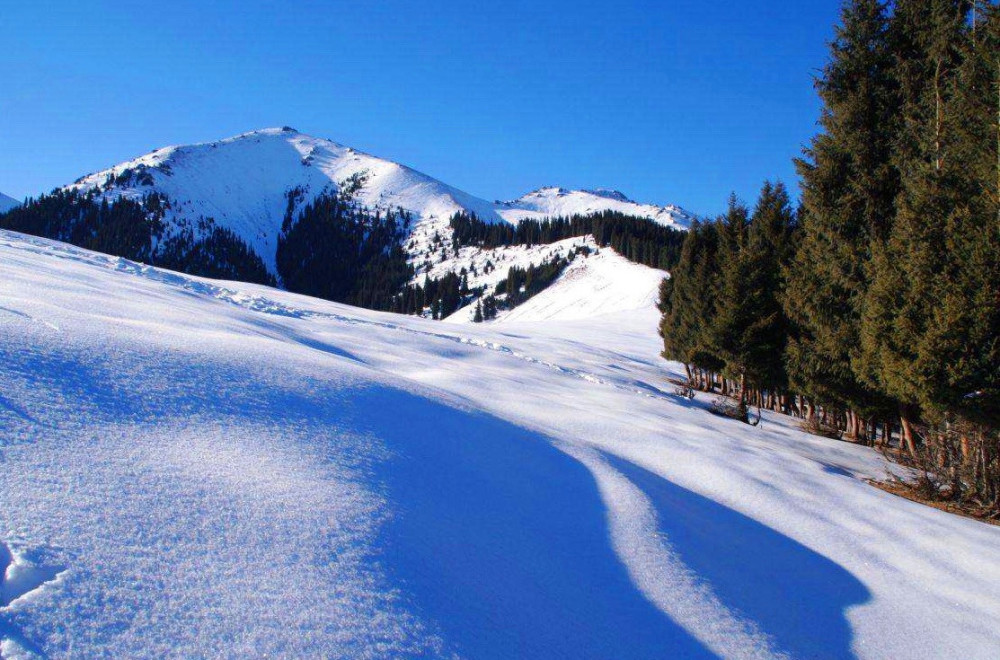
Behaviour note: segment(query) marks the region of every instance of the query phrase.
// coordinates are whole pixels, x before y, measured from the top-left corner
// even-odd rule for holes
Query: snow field
[[[891,468],[869,449],[808,436],[775,414],[754,429],[707,413],[708,400],[676,397],[664,376],[680,368],[658,359],[657,310],[639,300],[615,308],[616,293],[586,318],[574,318],[559,305],[605,291],[569,273],[538,297],[539,309],[498,323],[455,325],[361,310],[252,285],[188,277],[10,232],[0,236],[0,542],[55,577],[0,608],[1,651],[70,656],[247,655],[354,657],[645,657],[994,658],[1000,649],[1000,530],[891,496],[864,483]],[[578,266],[606,275],[624,266],[603,252]],[[661,275],[647,268],[642,280],[648,294]]]

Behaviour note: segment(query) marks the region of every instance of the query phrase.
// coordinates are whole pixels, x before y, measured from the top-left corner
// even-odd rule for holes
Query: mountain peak
[[[599,188],[597,189],[583,190],[582,192],[588,193],[595,196],[627,203],[635,203],[623,193],[617,190]]]
[[[507,221],[515,223],[528,219],[539,220],[552,217],[567,217],[575,215],[589,215],[609,211],[618,212],[627,215],[649,219],[662,225],[686,229],[695,217],[676,206],[660,206],[635,202],[618,190],[600,188],[587,190],[572,190],[555,186],[547,186],[535,190],[515,200],[498,203],[498,211]]]
[[[518,223],[523,220],[586,215],[610,211],[646,218],[666,226],[686,228],[691,218],[681,208],[636,204],[619,191],[604,189],[584,191],[549,186],[508,203],[490,203],[406,166],[359,151],[327,139],[313,137],[288,126],[262,128],[217,141],[161,148],[103,171],[83,177],[67,188],[82,190],[99,190],[103,196],[140,198],[155,192],[170,200],[168,219],[180,226],[203,218],[231,230],[262,258],[270,273],[276,273],[275,254],[283,220],[289,208],[289,193],[295,191],[297,209],[325,193],[339,189],[348,181],[363,182],[353,193],[355,202],[372,209],[408,211],[412,218],[413,245],[423,245],[450,232],[449,220],[456,212],[470,212],[485,221]]]

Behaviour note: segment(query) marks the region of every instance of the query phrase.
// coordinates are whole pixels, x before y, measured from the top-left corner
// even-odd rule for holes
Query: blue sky
[[[795,183],[792,159],[813,134],[819,109],[812,78],[823,64],[839,6],[838,0],[601,2],[279,2],[211,0],[162,3],[6,2],[0,15],[0,190],[16,197],[35,194],[161,146],[219,139],[257,128],[286,125],[404,163],[481,197],[511,199],[542,185],[618,188],[638,201],[679,204],[701,215],[721,212],[730,190],[751,201],[765,177]]]

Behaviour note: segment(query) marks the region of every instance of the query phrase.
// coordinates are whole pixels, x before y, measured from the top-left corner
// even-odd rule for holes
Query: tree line
[[[68,243],[84,248],[194,275],[274,285],[275,281],[258,255],[229,229],[217,226],[211,218],[177,219],[168,232],[163,218],[172,205],[166,197],[157,193],[151,193],[135,199],[123,197],[111,199],[94,191],[58,190],[27,200],[25,204],[0,215],[0,228],[8,229]]]
[[[414,274],[402,244],[408,232],[411,220],[408,213],[401,211],[370,211],[355,203],[350,196],[331,192],[323,193],[304,206],[298,213],[293,212],[303,191],[295,190],[288,193],[288,204],[277,246],[276,265],[283,285],[290,291],[372,309],[392,310],[398,293]]]
[[[797,162],[803,196],[796,214],[782,185],[766,183],[752,212],[733,199],[726,214],[714,222],[697,223],[685,238],[678,264],[660,292],[665,356],[686,363],[693,386],[735,394],[742,418],[751,402],[803,416],[814,426],[868,444],[896,443],[923,472],[922,485],[927,494],[969,500],[1000,510],[1000,154],[1000,10],[991,3],[954,0],[898,0],[890,7],[877,0],[849,0],[844,6],[829,60],[816,83],[823,105],[819,132]]]
[[[413,315],[421,315],[429,309],[431,318],[437,320],[445,318],[471,302],[472,298],[482,294],[482,289],[471,290],[468,285],[467,273],[463,272],[457,273],[449,272],[438,278],[432,278],[426,273],[422,284],[408,284],[402,287],[393,298],[388,311]]]
[[[677,263],[685,235],[684,231],[661,225],[647,218],[636,217],[612,211],[606,211],[591,215],[578,215],[537,220],[526,219],[514,224],[485,222],[473,214],[461,212],[455,214],[450,220],[455,247],[474,246],[486,249],[516,245],[528,246],[553,243],[570,238],[592,235],[599,247],[610,247],[630,261],[656,268],[667,270]]]
[[[495,318],[500,310],[512,309],[544,290],[554,282],[578,253],[589,253],[588,249],[584,247],[564,256],[556,255],[536,265],[532,263],[525,267],[511,266],[505,278],[499,281],[488,294],[485,286],[469,288],[467,271],[464,267],[457,273],[449,272],[438,278],[432,278],[426,274],[422,283],[406,285],[393,299],[388,310],[399,313],[420,315],[429,309],[431,317],[436,320],[443,319],[476,300],[476,307],[473,319],[477,323]]]
[[[493,293],[483,297],[478,301],[473,320],[478,323],[496,318],[499,311],[513,309],[541,292],[553,284],[578,254],[589,254],[589,248],[582,246],[564,256],[556,254],[549,259],[538,264],[530,264],[526,267],[511,266],[505,278],[497,283]]]

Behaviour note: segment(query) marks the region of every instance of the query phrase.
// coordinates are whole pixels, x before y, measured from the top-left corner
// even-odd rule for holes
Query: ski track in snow
[[[989,580],[979,587],[976,613],[963,604],[944,611],[941,604],[969,591],[960,562],[970,556],[982,562],[983,547],[1000,540],[994,530],[975,527],[968,521],[945,519],[937,514],[865,489],[855,496],[889,506],[896,525],[904,521],[928,532],[943,524],[967,535],[976,550],[954,552],[953,565],[927,563],[942,561],[929,541],[906,537],[896,542],[909,545],[909,555],[898,555],[895,566],[887,561],[881,534],[890,533],[894,525],[874,518],[859,521],[831,511],[825,519],[817,512],[830,506],[812,502],[839,488],[869,489],[853,476],[876,476],[885,463],[863,450],[809,439],[784,426],[777,416],[765,415],[774,438],[796,441],[791,453],[778,455],[763,441],[749,438],[734,446],[728,464],[694,454],[696,444],[717,441],[710,436],[695,438],[701,430],[688,426],[688,415],[705,405],[701,400],[690,402],[648,383],[648,376],[625,367],[644,364],[645,354],[623,343],[582,355],[577,353],[611,335],[616,321],[610,317],[606,325],[559,326],[551,332],[572,331],[552,345],[543,332],[529,338],[526,325],[494,324],[457,333],[432,330],[429,322],[367,312],[248,285],[225,285],[9,232],[0,232],[0,251],[46,260],[56,257],[71,264],[71,269],[94,268],[158,285],[209,304],[213,301],[278,320],[279,326],[259,325],[259,332],[325,353],[354,369],[373,370],[391,379],[397,373],[414,381],[417,392],[462,407],[481,408],[531,430],[588,470],[602,503],[611,547],[632,583],[650,604],[697,642],[675,637],[669,648],[688,648],[684,655],[736,658],[805,657],[896,657],[919,637],[922,650],[909,657],[933,657],[938,651],[959,649],[962,657],[993,657],[996,632],[981,616],[1000,622],[1000,594]],[[449,609],[431,598],[424,606],[409,599],[405,579],[400,588],[388,587],[393,575],[382,572],[374,540],[396,515],[389,511],[385,494],[367,488],[364,476],[383,457],[377,445],[365,448],[364,440],[337,440],[346,456],[358,456],[358,465],[342,464],[333,482],[312,471],[309,457],[277,453],[248,439],[221,444],[208,439],[218,435],[199,418],[167,429],[108,428],[123,439],[135,433],[149,437],[149,448],[133,457],[139,470],[168,470],[189,485],[201,482],[219,484],[224,497],[214,505],[254,511],[217,532],[238,540],[246,528],[261,521],[253,496],[262,492],[288,509],[280,517],[311,517],[315,511],[339,511],[344,520],[336,523],[343,560],[336,569],[341,598],[325,605],[346,622],[352,621],[352,609],[383,623],[387,633],[381,638],[363,627],[343,626],[326,649],[329,655],[449,655],[475,649],[476,641],[449,639],[457,633],[432,613]],[[594,406],[595,424],[567,413],[566,418],[549,419],[544,398],[532,396],[539,386],[579,399],[582,409],[615,391],[636,400],[635,432],[645,438],[642,412],[648,405],[677,407],[677,433],[691,432],[690,446],[676,439],[667,444],[601,438],[608,413]],[[38,568],[32,579],[20,578],[30,588],[4,602],[0,611],[0,652],[5,658],[40,651],[26,636],[44,633],[33,624],[25,601],[62,581],[59,564]],[[523,372],[524,392],[506,384],[495,401],[475,393],[464,383],[479,364],[493,373],[506,367],[492,365],[492,357],[526,365],[512,368],[511,373]],[[733,542],[754,543],[736,556],[755,550],[787,563],[788,576],[759,570],[720,555],[713,564],[705,564],[704,556],[717,556],[728,532],[736,535]],[[960,629],[964,640],[952,635],[936,638],[919,623],[898,623],[899,633],[882,635],[886,625],[897,625],[895,617],[885,617],[904,603],[910,606],[924,598],[923,611],[943,611],[937,621],[943,630]],[[384,355],[378,346],[412,346],[416,340],[430,356],[447,361],[448,345],[458,348],[455,370],[441,371],[446,365],[422,363],[415,353],[413,365],[401,365],[392,350]],[[768,524],[806,540],[813,533],[826,540],[808,544],[821,546],[866,576],[865,587],[834,562],[769,528]],[[967,587],[966,592],[949,592],[942,579],[927,577],[928,585],[912,584],[900,577],[883,579],[902,570],[924,575],[947,575]],[[0,400],[0,416],[6,408],[20,422],[36,429],[44,424],[14,398]],[[796,479],[806,479],[798,496],[785,499],[762,471],[761,455],[783,464],[767,466],[772,479],[785,478],[789,492],[797,492]],[[3,304],[0,315],[57,331],[57,325],[33,314]],[[324,639],[316,631],[320,622],[302,620],[302,650]],[[69,448],[54,447],[37,470],[52,475]],[[1000,562],[995,554],[977,566],[978,575],[1000,579]],[[851,550],[848,542],[830,540],[846,533],[836,525],[851,525],[862,550]],[[788,598],[798,585],[814,602],[784,605],[779,599]],[[556,356],[551,358],[496,340],[503,335]],[[898,604],[879,605],[900,580],[905,588]],[[102,572],[80,567],[81,586],[105,578]],[[232,639],[229,646],[214,646],[218,653],[250,648],[245,640]],[[587,395],[575,384],[582,380],[610,393]],[[280,571],[268,577],[271,593],[281,598]],[[184,539],[187,532],[162,519],[168,533]],[[141,649],[142,640],[127,638],[119,649]],[[758,471],[739,472],[741,458],[758,466]],[[650,649],[637,641],[629,654],[638,657]],[[759,510],[759,521],[739,514],[735,509]],[[786,521],[768,501],[780,502],[791,518]],[[492,655],[512,655],[512,647],[496,646]],[[726,486],[727,478],[743,484],[735,494]],[[109,464],[120,464],[119,456],[99,454]],[[559,307],[543,300],[538,314]],[[281,554],[297,553],[293,544],[280,546]],[[422,569],[409,578],[418,585],[427,569]],[[685,489],[705,489],[716,501]],[[561,656],[561,649],[547,646],[546,655]],[[870,616],[849,614],[856,608],[869,609]],[[72,525],[74,511],[67,511],[63,524]],[[3,439],[0,435],[0,476],[3,469]],[[816,623],[828,628],[817,641]],[[930,596],[932,588],[941,590],[944,600]],[[589,366],[567,366],[564,357]],[[304,549],[312,542],[304,536],[297,544]],[[180,489],[173,496],[183,499],[192,496]],[[718,529],[707,535],[700,527],[712,528],[718,520]],[[852,642],[848,621],[858,629]],[[722,433],[733,427],[714,422]],[[753,594],[774,589],[770,598]],[[348,336],[358,339],[353,345],[343,343]],[[831,537],[826,526],[841,530]],[[8,568],[16,563],[8,551]],[[101,444],[98,452],[113,451]],[[409,571],[408,561],[398,565]],[[325,524],[314,518],[317,529]]]

